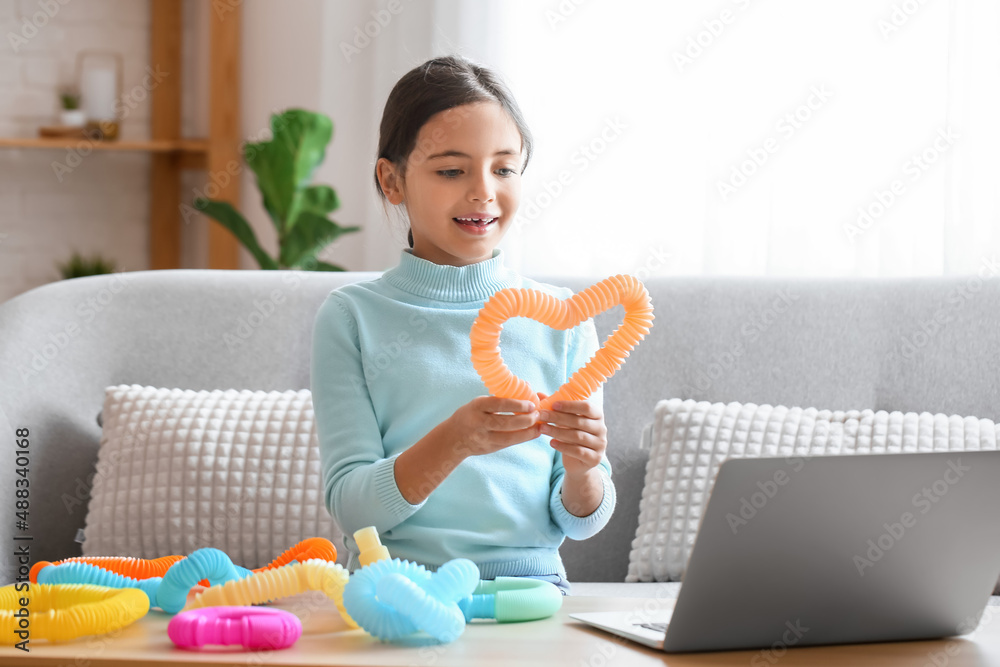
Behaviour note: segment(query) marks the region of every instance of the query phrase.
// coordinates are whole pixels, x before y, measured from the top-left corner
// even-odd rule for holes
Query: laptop
[[[637,609],[630,612],[572,613],[571,618],[666,652],[694,652],[943,638],[971,632],[977,625],[1000,574],[1000,450],[727,460],[721,465],[694,544],[676,603],[672,609]]]

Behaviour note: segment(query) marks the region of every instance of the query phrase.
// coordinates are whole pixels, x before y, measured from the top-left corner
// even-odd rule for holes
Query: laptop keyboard
[[[665,633],[667,629],[668,623],[664,622],[653,622],[651,623],[641,623],[635,624],[636,626],[655,631]]]

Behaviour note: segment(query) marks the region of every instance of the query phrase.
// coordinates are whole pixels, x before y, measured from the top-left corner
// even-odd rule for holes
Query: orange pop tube
[[[136,588],[119,589],[89,584],[29,584],[29,591],[16,591],[16,583],[0,588],[0,644],[13,645],[22,640],[20,632],[30,632],[30,639],[43,638],[53,641],[65,641],[84,636],[105,634],[127,626],[145,615],[149,609],[149,599],[144,592]],[[16,616],[20,611],[20,598],[27,598],[31,625],[26,631],[20,624],[21,619]]]
[[[83,562],[134,579],[145,579],[155,577],[163,577],[170,566],[185,557],[180,555],[171,555],[153,559],[147,559],[128,557],[106,556],[72,557],[53,562],[39,561],[33,565],[29,572],[29,581],[37,584],[37,574],[46,565],[74,562]],[[311,537],[303,540],[287,550],[269,564],[253,571],[258,572],[286,565],[293,560],[323,559],[332,562],[337,558],[337,549],[328,539],[320,537]],[[199,584],[207,588],[210,582],[203,580]]]
[[[350,617],[343,605],[343,591],[349,579],[349,572],[339,564],[321,559],[312,559],[255,573],[245,578],[210,587],[194,596],[187,604],[185,610],[213,606],[242,606],[265,603],[317,589],[334,601],[342,617],[353,628],[359,627]]]
[[[294,560],[301,562],[313,559],[319,559],[331,562],[335,562],[337,558],[337,549],[328,539],[320,537],[311,537],[303,540],[283,553],[269,564],[261,568],[252,570],[258,572],[283,566]]]
[[[648,291],[635,276],[619,274],[605,279],[562,301],[541,291],[521,288],[506,288],[498,291],[486,302],[473,323],[470,333],[472,363],[491,395],[531,401],[539,409],[550,409],[553,402],[561,400],[585,400],[620,368],[628,354],[652,327],[653,311]],[[540,401],[528,383],[514,375],[503,361],[499,347],[500,335],[504,323],[512,317],[526,317],[556,329],[568,329],[618,304],[624,305],[625,313],[623,321],[591,359],[551,395]]]
[[[106,556],[86,557],[71,557],[53,562],[39,561],[34,564],[29,572],[29,581],[37,584],[37,575],[40,570],[47,565],[74,562],[84,562],[120,575],[136,579],[145,579],[155,577],[162,577],[172,564],[184,557],[179,555],[173,555],[152,559],[146,559],[127,557]]]

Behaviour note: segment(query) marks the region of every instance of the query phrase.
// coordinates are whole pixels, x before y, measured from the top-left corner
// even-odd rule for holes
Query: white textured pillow
[[[656,403],[649,440],[650,452],[640,506],[639,521],[631,552],[626,582],[671,581],[681,580],[720,465],[728,458],[806,456],[933,451],[997,450],[1000,426],[989,420],[929,413],[910,413],[863,410],[838,411],[732,402],[728,404],[670,398]]]
[[[106,387],[101,444],[86,520],[83,554],[151,558],[174,554],[185,555],[198,548],[211,546],[225,551],[236,564],[252,569],[263,566],[306,537],[327,537],[341,550],[341,533],[323,505],[320,460],[310,391],[198,391],[131,385]]]

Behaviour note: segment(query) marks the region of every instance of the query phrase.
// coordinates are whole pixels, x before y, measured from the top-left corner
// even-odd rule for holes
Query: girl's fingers
[[[547,417],[543,414],[545,411],[539,412],[539,418],[543,423],[552,424],[555,429],[564,430],[572,430],[584,432],[597,437],[603,437],[606,433],[606,426],[602,419],[592,419],[578,416],[549,412]]]
[[[583,430],[559,428],[543,423],[541,426],[541,433],[561,442],[586,447],[590,449],[603,449],[607,446],[598,435]]]
[[[512,415],[492,414],[487,414],[486,425],[489,431],[518,431],[530,428],[538,424],[538,413],[534,411]]]
[[[551,440],[551,446],[561,453],[565,457],[569,457],[580,461],[591,467],[598,465],[601,461],[601,457],[595,450],[582,446],[557,440]]]
[[[495,414],[502,413],[513,413],[517,414],[530,413],[535,410],[535,404],[531,401],[509,398],[501,398],[490,396],[484,396],[476,400],[482,401],[477,407],[482,411]]]
[[[559,413],[577,415],[591,419],[597,419],[602,416],[595,405],[588,401],[564,401],[556,401],[559,405],[559,409],[552,412]]]

